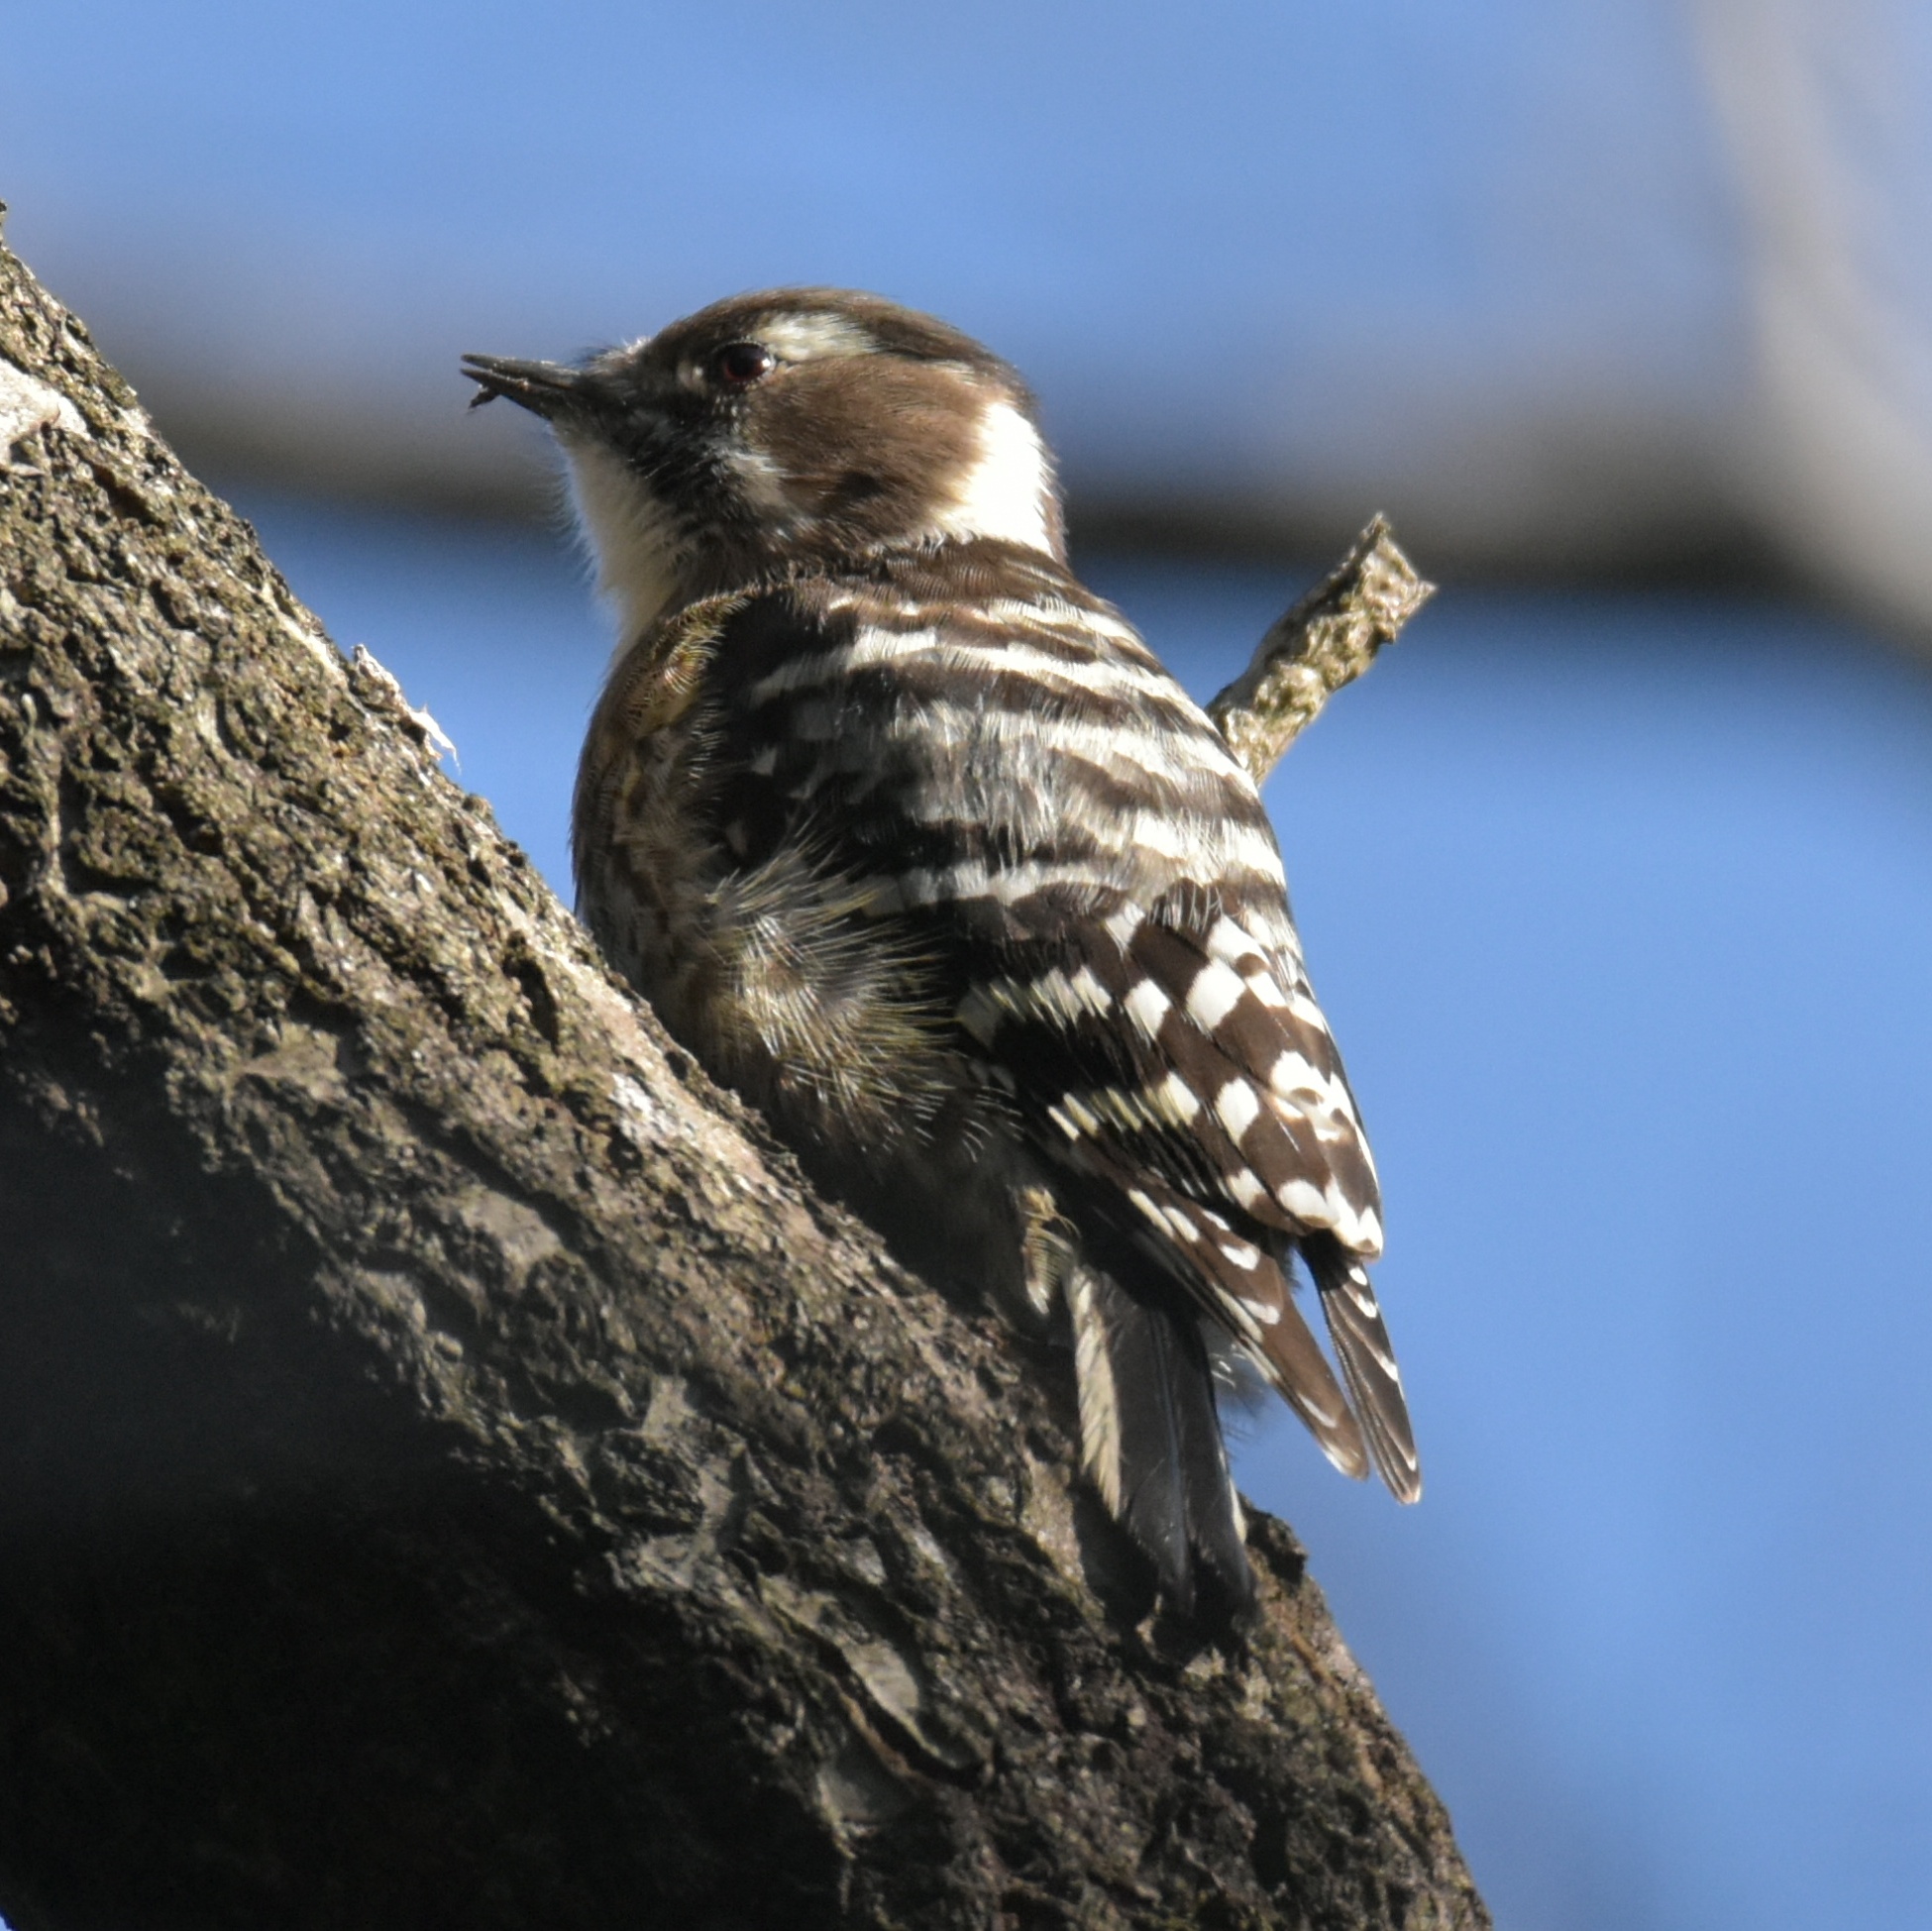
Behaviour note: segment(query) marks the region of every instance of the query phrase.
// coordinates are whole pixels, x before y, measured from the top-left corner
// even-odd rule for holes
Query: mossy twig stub
[[[1148,1625],[1076,1483],[1064,1365],[907,1273],[672,1044],[487,814],[437,768],[431,724],[371,662],[346,663],[229,508],[184,473],[80,326],[0,249],[0,356],[32,385],[0,504],[0,1904],[15,1931],[120,1926],[770,1931],[1164,1926],[1462,1931],[1487,1924],[1441,1806],[1344,1648],[1286,1529],[1253,1518],[1261,1613],[1238,1641]]]
[[[1257,785],[1262,784],[1292,742],[1337,692],[1366,670],[1383,644],[1390,643],[1436,590],[1420,577],[1395,543],[1388,522],[1378,514],[1362,532],[1339,567],[1267,631],[1245,671],[1211,699],[1207,710]]]

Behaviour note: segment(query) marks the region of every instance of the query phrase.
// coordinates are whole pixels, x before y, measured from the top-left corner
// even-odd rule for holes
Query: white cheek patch
[[[1052,554],[1048,509],[1052,492],[1048,456],[1034,427],[1017,407],[1003,400],[989,402],[979,418],[980,454],[956,486],[953,503],[934,520],[940,534],[956,540],[993,539]]]
[[[565,435],[559,437],[568,460],[573,503],[598,565],[598,587],[617,603],[620,619],[619,649],[629,645],[677,597],[685,545],[674,520],[637,475],[610,451],[590,440]]]
[[[830,314],[774,314],[748,325],[744,339],[758,343],[785,364],[859,357],[877,352],[878,343],[868,329],[848,318]],[[677,379],[685,389],[698,394],[707,388],[706,359],[685,358],[677,368]]]

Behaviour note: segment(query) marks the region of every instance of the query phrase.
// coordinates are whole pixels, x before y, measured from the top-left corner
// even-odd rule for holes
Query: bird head
[[[1063,519],[1053,474],[1025,385],[1009,366],[947,324],[866,293],[803,287],[739,296],[714,304],[647,338],[568,365],[468,355],[464,372],[480,385],[473,406],[502,396],[547,419],[564,453],[579,513],[597,558],[602,582],[622,606],[627,637],[690,598],[799,573],[857,565],[896,552],[975,540],[1016,545],[1064,561]]]

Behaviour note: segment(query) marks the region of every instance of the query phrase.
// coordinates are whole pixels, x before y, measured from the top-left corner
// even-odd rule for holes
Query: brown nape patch
[[[979,419],[993,395],[975,379],[954,368],[880,355],[810,362],[784,371],[749,398],[745,419],[746,441],[769,456],[788,481],[788,492],[802,509],[864,541],[887,540],[926,528],[954,502],[959,484],[981,454]]]

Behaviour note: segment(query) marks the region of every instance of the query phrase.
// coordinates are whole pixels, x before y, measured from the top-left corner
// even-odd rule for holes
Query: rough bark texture
[[[903,1272],[661,1034],[487,814],[439,772],[394,685],[372,663],[346,664],[259,553],[250,528],[181,471],[78,326],[0,251],[0,355],[78,413],[41,412],[0,479],[0,1909],[19,1931],[186,1927],[497,1927],[1479,1926],[1487,1923],[1438,1803],[1335,1632],[1290,1532],[1256,1518],[1261,1620],[1214,1641],[1155,1623],[1072,1483],[1064,1367]]]

